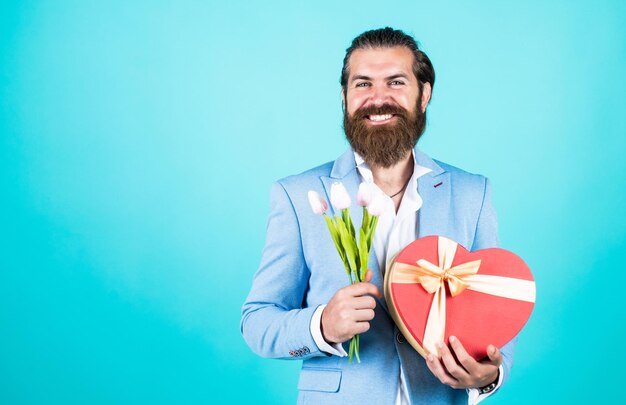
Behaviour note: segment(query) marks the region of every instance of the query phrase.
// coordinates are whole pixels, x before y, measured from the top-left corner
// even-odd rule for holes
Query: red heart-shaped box
[[[529,318],[535,303],[505,298],[467,289],[455,297],[451,296],[449,289],[446,285],[446,321],[444,342],[448,343],[449,336],[456,336],[470,355],[478,361],[486,356],[486,348],[490,343],[500,348],[514,337],[522,328]],[[418,260],[423,259],[437,265],[439,261],[438,255],[438,236],[427,236],[414,241],[403,249],[396,257],[391,267],[385,274],[385,291],[386,301],[396,324],[407,340],[424,357],[427,353],[422,344],[432,302],[435,294],[428,293],[419,283],[410,284],[395,282],[397,263],[404,263],[415,266]],[[516,279],[532,281],[534,294],[534,279],[530,270],[520,257],[509,251],[497,248],[491,248],[470,252],[458,244],[451,267],[476,260],[481,260],[477,274],[498,276]]]

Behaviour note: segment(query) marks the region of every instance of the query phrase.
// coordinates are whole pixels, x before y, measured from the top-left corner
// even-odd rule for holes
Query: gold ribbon
[[[536,293],[534,281],[524,280],[498,276],[477,274],[481,261],[479,260],[468,262],[452,267],[452,264],[458,244],[450,239],[438,236],[438,254],[439,264],[435,265],[424,259],[416,261],[417,266],[395,262],[392,269],[393,273],[391,283],[412,284],[419,283],[430,294],[435,294],[431,305],[422,343],[423,348],[429,353],[438,353],[435,344],[443,340],[445,336],[446,314],[446,295],[445,286],[447,282],[452,297],[456,297],[467,289],[491,295],[534,303]]]

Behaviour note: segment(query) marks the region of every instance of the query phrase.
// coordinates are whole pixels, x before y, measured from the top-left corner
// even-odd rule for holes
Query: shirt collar
[[[364,181],[369,182],[373,182],[373,175],[370,167],[365,161],[357,152],[353,152],[355,160],[356,166]],[[432,169],[419,165],[416,160],[414,151],[412,150],[411,152],[414,163],[414,169],[410,183],[422,176],[432,171]]]
[[[400,220],[415,212],[421,208],[423,201],[417,190],[417,179],[433,170],[429,168],[419,165],[416,160],[414,151],[412,149],[412,155],[414,162],[414,170],[412,175],[408,182],[399,210],[396,215],[393,200],[383,193],[387,200],[386,212]],[[370,167],[358,153],[354,152],[354,156],[357,169],[363,181],[373,183],[373,175]],[[382,193],[382,192],[374,183],[375,188]]]

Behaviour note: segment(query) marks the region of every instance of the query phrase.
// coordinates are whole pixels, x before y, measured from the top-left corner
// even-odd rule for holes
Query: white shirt
[[[385,197],[385,205],[382,215],[380,215],[372,243],[378,259],[379,267],[383,275],[397,253],[417,238],[417,214],[422,205],[423,201],[417,190],[417,179],[432,170],[414,162],[414,170],[406,188],[397,213],[396,214],[394,201],[384,193],[374,184],[372,171],[362,157],[355,152],[355,161],[361,180],[372,184],[374,190]],[[340,343],[330,345],[324,340],[321,330],[321,314],[326,305],[320,305],[313,314],[310,325],[310,331],[319,349],[327,353],[343,357],[347,354]],[[496,389],[484,394],[479,394],[479,390],[472,388],[467,390],[468,394],[468,405],[475,405],[496,391],[501,386],[503,375],[503,370],[501,365]],[[404,373],[401,366],[398,389],[395,405],[410,405],[410,399],[405,381]]]

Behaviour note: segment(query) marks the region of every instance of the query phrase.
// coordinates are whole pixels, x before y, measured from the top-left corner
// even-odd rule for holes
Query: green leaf
[[[330,218],[324,213],[323,215],[326,222],[337,251],[344,265],[346,272],[349,277],[351,284],[352,282],[351,270],[340,238],[339,232],[337,228],[337,224]]]
[[[347,258],[350,265],[351,269],[356,272],[356,243],[353,237],[350,235],[345,223],[337,215],[335,218],[339,232],[340,239],[343,247],[346,253]]]
[[[369,224],[371,216],[370,216],[366,207],[364,205],[363,210],[363,217],[362,222],[361,229],[365,230],[369,230]]]
[[[349,208],[348,210],[347,208],[342,210],[342,218],[344,222],[346,225],[347,229],[352,237],[355,238],[356,235],[355,232],[354,226],[352,222],[351,217],[349,213]]]
[[[330,218],[325,214],[323,214],[323,215],[332,238],[338,251],[343,251],[343,250],[336,225],[331,218]]]
[[[369,232],[367,236],[367,240],[368,252],[371,248],[371,246],[374,233],[377,226],[378,221],[378,217],[373,217],[370,226]]]
[[[344,250],[342,245],[337,227],[334,221],[325,214],[323,214],[324,218],[325,219],[333,241],[335,245],[338,252],[343,259],[345,256]]]
[[[343,248],[347,255],[347,249],[350,248],[346,245],[349,245],[349,235],[344,222],[339,216],[335,215],[334,220],[337,230],[339,239],[341,244]],[[348,238],[346,238],[346,235],[348,235]]]
[[[359,272],[359,281],[363,281],[365,274],[367,270],[369,259],[369,250],[367,246],[367,235],[366,237],[365,232],[361,227],[360,231],[358,248],[359,248],[360,263]]]

